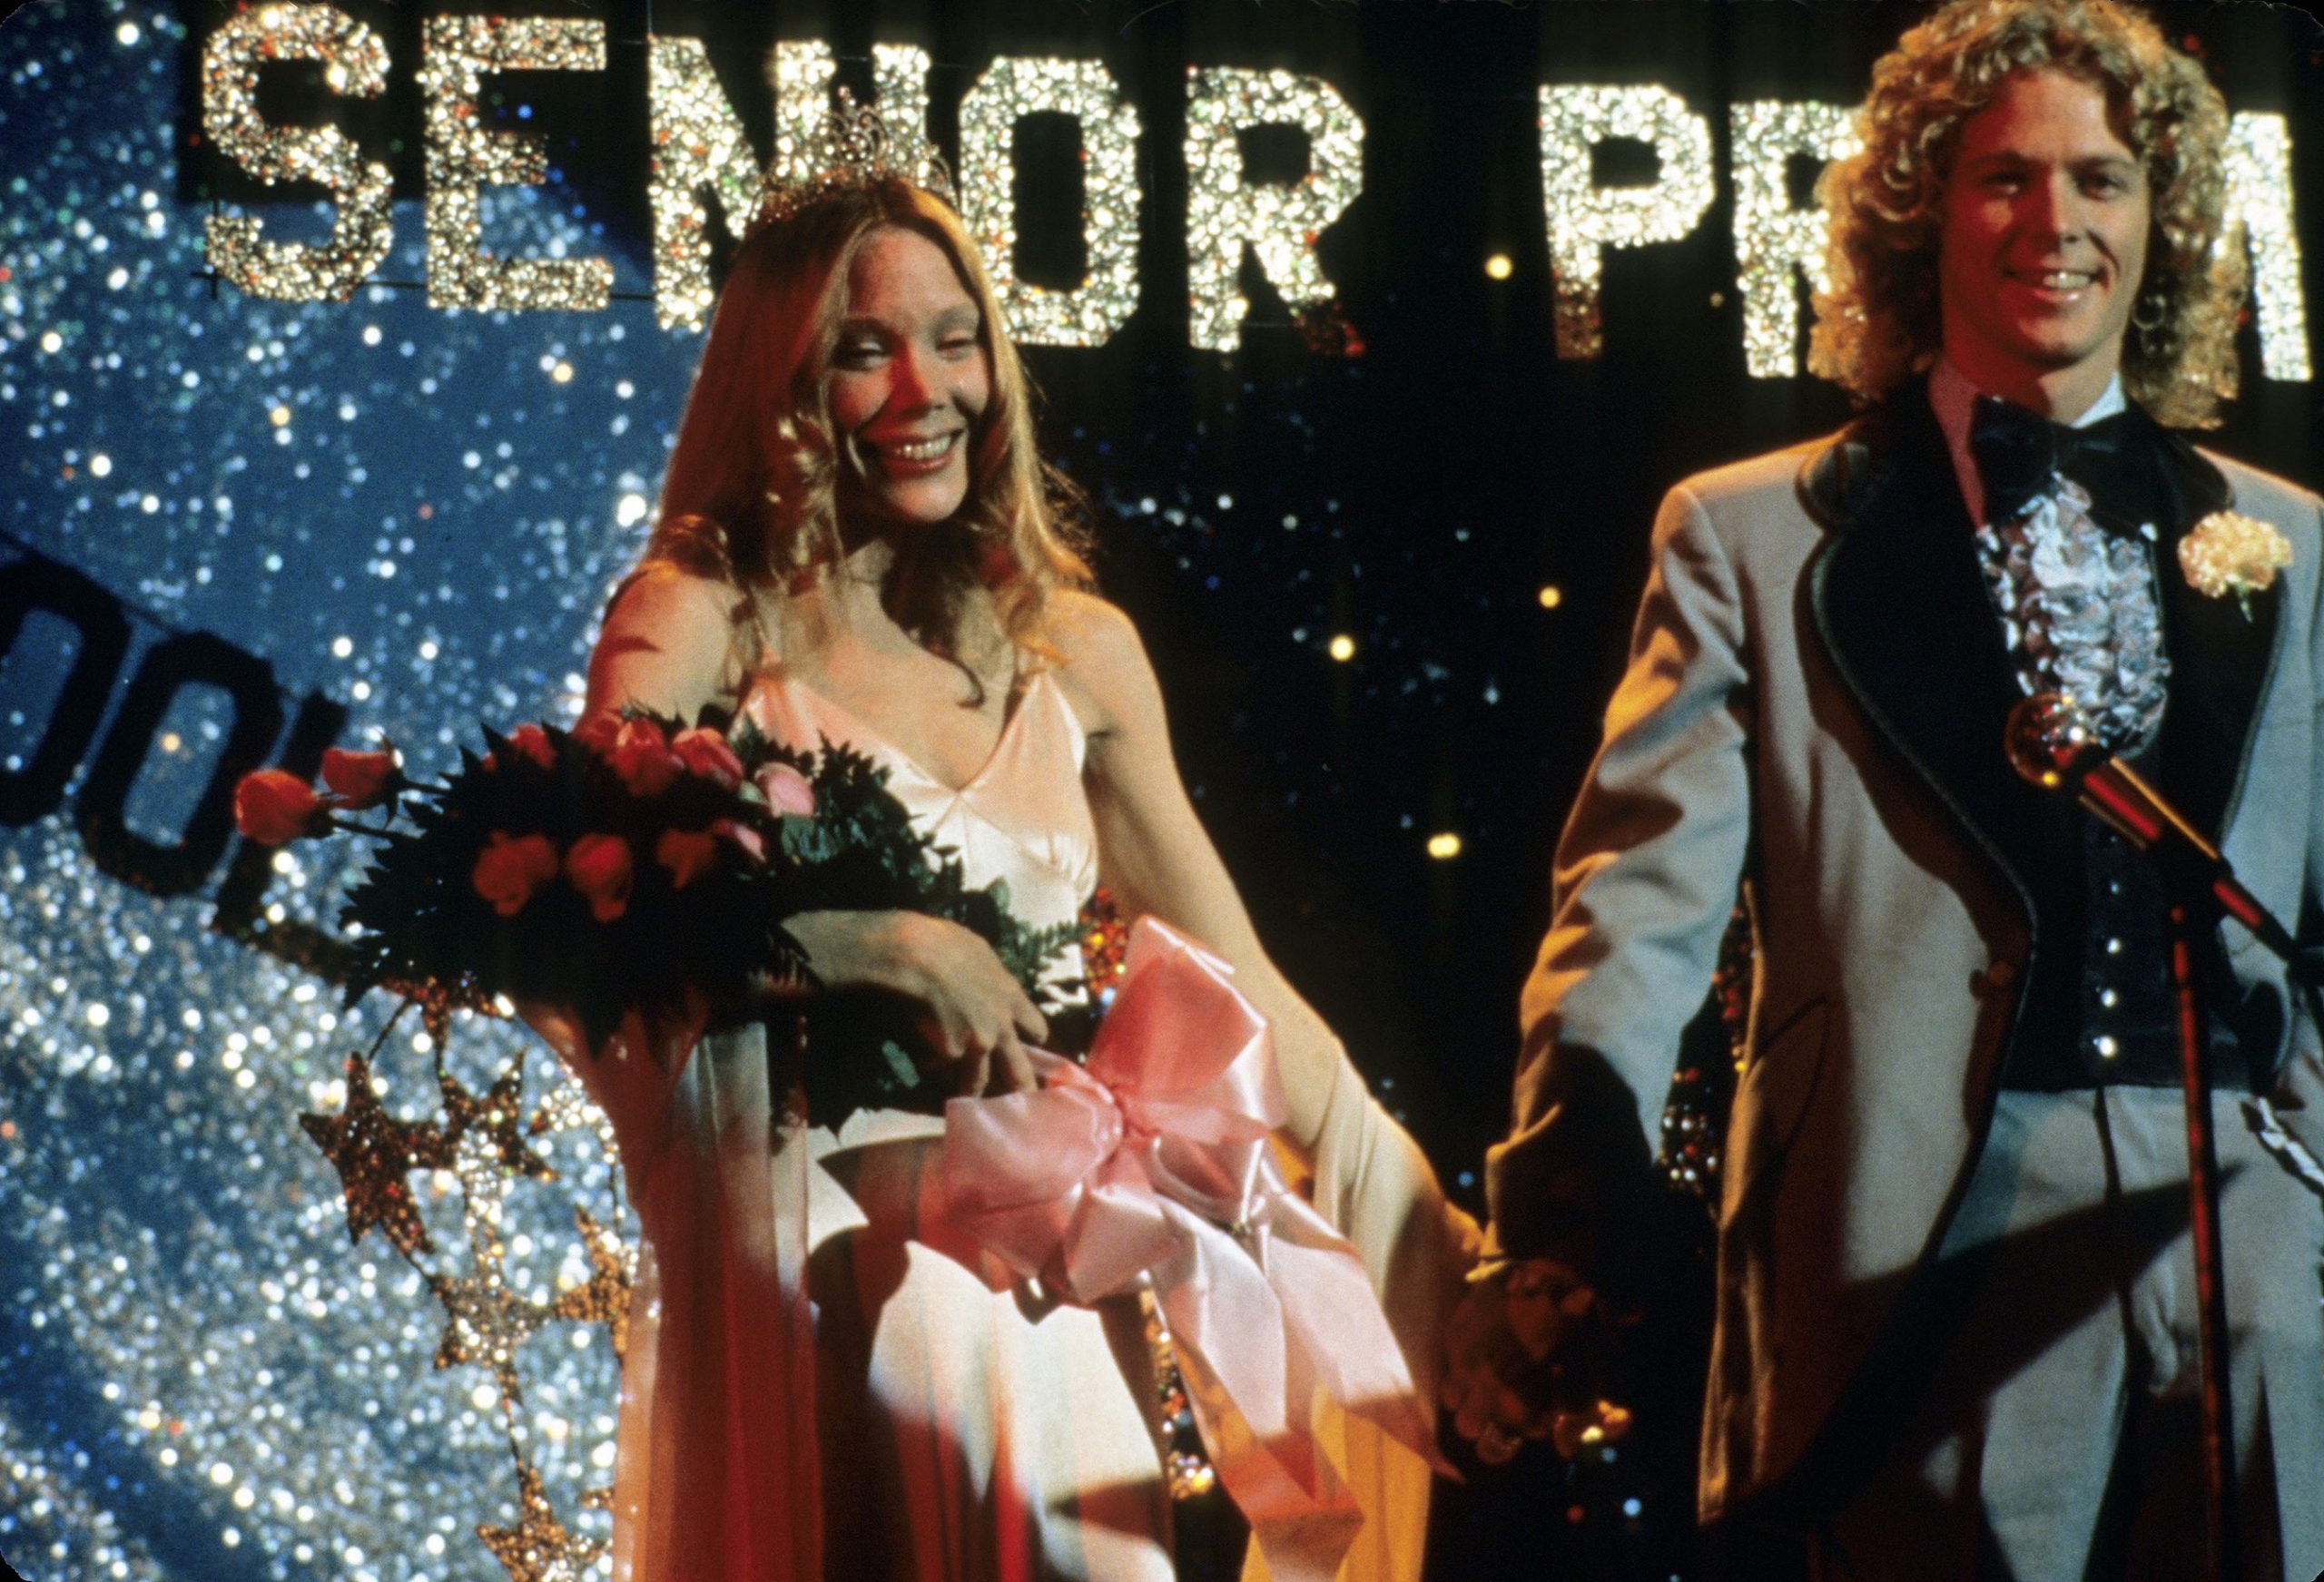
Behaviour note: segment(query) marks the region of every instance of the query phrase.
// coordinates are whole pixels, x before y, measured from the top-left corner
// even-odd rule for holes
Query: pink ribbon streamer
[[[1277,1582],[1327,1582],[1364,1520],[1344,1481],[1316,1445],[1309,1421],[1315,1388],[1439,1467],[1430,1419],[1356,1251],[1283,1182],[1268,1141],[1285,1112],[1266,1021],[1231,985],[1226,964],[1160,922],[1142,918],[1132,927],[1126,974],[1085,1067],[1038,1051],[1039,1091],[948,1102],[941,1190],[949,1216],[1013,1269],[1083,1304],[1130,1291],[1148,1277],[1181,1351],[1196,1420],[1219,1478],[1246,1517]]]

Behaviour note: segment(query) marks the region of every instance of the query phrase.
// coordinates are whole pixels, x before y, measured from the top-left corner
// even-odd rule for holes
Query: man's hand
[[[1593,1290],[1562,1263],[1544,1259],[1507,1263],[1478,1272],[1446,1327],[1446,1365],[1439,1394],[1459,1433],[1474,1443],[1480,1459],[1491,1465],[1508,1461],[1526,1439],[1551,1439],[1569,1459],[1590,1443],[1618,1439],[1628,1427],[1629,1413],[1598,1398],[1595,1385],[1603,1373],[1606,1334],[1602,1304]]]

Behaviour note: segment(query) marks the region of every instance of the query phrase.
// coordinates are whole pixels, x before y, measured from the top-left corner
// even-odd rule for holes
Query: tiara
[[[747,231],[752,234],[791,217],[839,192],[867,188],[888,180],[899,180],[923,189],[957,209],[958,205],[948,168],[919,128],[896,135],[873,104],[858,104],[845,85],[837,88],[835,107],[809,128],[795,152],[778,151],[761,176],[755,210]]]

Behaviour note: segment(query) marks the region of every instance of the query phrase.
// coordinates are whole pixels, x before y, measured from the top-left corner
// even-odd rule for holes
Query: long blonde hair
[[[2192,427],[2216,424],[2218,405],[2236,390],[2235,326],[2246,277],[2241,250],[2224,241],[2226,107],[2199,64],[2167,43],[2151,18],[2113,0],[1954,0],[1909,32],[1875,65],[1871,91],[1858,115],[1863,151],[1827,170],[1819,193],[1831,218],[1827,290],[1817,293],[1808,368],[1871,401],[1933,362],[1940,348],[1937,258],[1945,193],[1964,122],[1992,101],[2014,74],[2045,67],[2083,80],[2103,93],[2114,128],[2140,162],[2152,200],[2152,231],[2121,365],[2125,389],[2162,422]]]
[[[737,587],[791,586],[842,555],[839,481],[854,461],[829,416],[829,368],[846,310],[849,270],[872,232],[894,226],[922,235],[944,251],[980,314],[980,336],[991,365],[990,399],[972,425],[968,497],[950,521],[903,539],[884,595],[892,614],[933,651],[955,658],[962,599],[976,585],[990,590],[1003,633],[1018,646],[1049,652],[1039,632],[1044,602],[1052,589],[1089,585],[1080,496],[1037,454],[1029,380],[1004,329],[991,283],[960,220],[941,200],[898,177],[844,187],[753,233],[738,250],[721,296],[675,445],[645,563],[669,562]]]

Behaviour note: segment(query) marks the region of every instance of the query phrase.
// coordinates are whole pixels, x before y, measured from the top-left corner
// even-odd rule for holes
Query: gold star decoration
[[[567,1074],[537,1107],[527,1128],[534,1137],[576,1129],[586,1129],[596,1138],[605,1162],[618,1170],[618,1151],[610,1120],[577,1080]]]
[[[300,1125],[333,1164],[340,1182],[351,1241],[359,1242],[375,1223],[406,1254],[433,1247],[406,1179],[415,1167],[439,1168],[449,1162],[444,1135],[433,1123],[400,1121],[389,1113],[375,1092],[368,1058],[359,1054],[349,1056],[346,1066],[346,1103],[340,1115],[301,1114]]]
[[[616,1233],[599,1223],[586,1209],[575,1206],[576,1226],[587,1250],[592,1272],[587,1281],[561,1293],[552,1304],[550,1317],[607,1324],[616,1358],[625,1358],[634,1272],[634,1253]]]
[[[519,1464],[519,1524],[512,1528],[478,1524],[478,1535],[501,1563],[513,1582],[580,1582],[609,1548],[605,1539],[580,1538],[567,1531],[545,1495],[539,1472],[529,1464]]]
[[[515,1295],[494,1267],[476,1276],[452,1277],[431,1273],[426,1278],[431,1290],[447,1312],[448,1322],[433,1361],[439,1370],[472,1362],[492,1370],[504,1397],[513,1401],[518,1394],[513,1360],[524,1341],[549,1315],[546,1308]]]
[[[489,1139],[502,1169],[511,1175],[545,1180],[556,1178],[556,1171],[524,1142],[522,1120],[520,1063],[507,1069],[481,1098],[471,1094],[457,1078],[446,1074],[439,1080],[444,1112],[447,1118],[446,1141],[455,1144],[473,1133]]]

